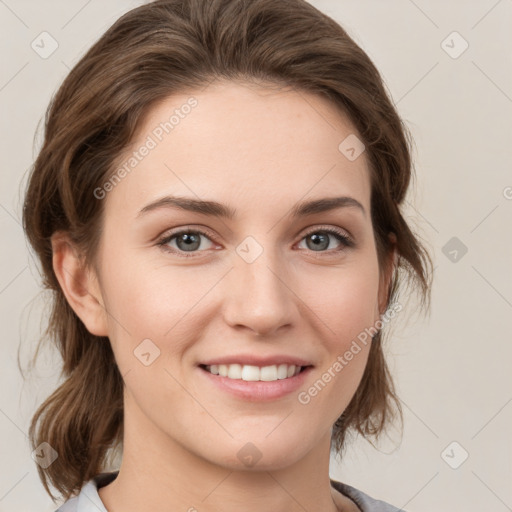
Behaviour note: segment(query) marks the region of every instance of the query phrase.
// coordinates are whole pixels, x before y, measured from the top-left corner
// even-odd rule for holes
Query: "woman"
[[[35,412],[30,429],[31,445],[40,458],[38,470],[46,491],[51,483],[66,501],[60,512],[164,510],[381,511],[399,510],[329,476],[330,448],[341,455],[350,432],[377,438],[401,409],[383,355],[382,328],[403,306],[395,300],[404,277],[417,286],[426,307],[430,290],[430,258],[399,212],[412,174],[408,135],[372,62],[338,24],[302,0],[156,0],[124,14],[83,57],[62,84],[47,112],[44,143],[32,170],[24,203],[24,229],[42,264],[45,286],[55,291],[47,334],[58,346],[63,358],[63,383]],[[120,469],[107,471],[121,452]]]

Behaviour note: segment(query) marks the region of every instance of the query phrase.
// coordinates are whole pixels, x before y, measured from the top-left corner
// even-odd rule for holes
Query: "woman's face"
[[[116,180],[105,186],[105,223],[99,255],[99,299],[108,313],[103,320],[125,383],[126,430],[139,433],[140,449],[153,449],[156,457],[172,447],[225,467],[283,468],[297,462],[315,447],[324,449],[333,424],[351,400],[362,377],[370,347],[356,338],[379,319],[379,270],[370,213],[370,184],[366,158],[350,125],[327,100],[291,89],[273,90],[231,83],[217,83],[192,94],[173,95],[149,112]],[[314,202],[346,197],[327,209]],[[202,365],[213,365],[212,371],[228,372],[227,377],[211,373]],[[274,379],[296,372],[299,365],[308,368],[296,376]],[[172,196],[183,203],[179,205],[162,199]]]

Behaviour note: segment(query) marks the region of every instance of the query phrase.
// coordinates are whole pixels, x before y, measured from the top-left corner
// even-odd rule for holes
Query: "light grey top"
[[[71,498],[67,501],[58,509],[54,512],[108,512],[101,500],[98,493],[98,489],[108,484],[117,477],[118,471],[102,473],[87,482],[82,488],[78,496]],[[362,512],[406,512],[387,503],[373,498],[361,491],[349,485],[331,479],[331,485],[337,490],[355,502]]]

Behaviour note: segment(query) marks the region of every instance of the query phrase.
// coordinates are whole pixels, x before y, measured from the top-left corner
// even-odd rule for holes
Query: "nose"
[[[225,291],[223,308],[225,321],[233,328],[240,330],[244,329],[258,336],[270,336],[295,324],[300,315],[297,306],[298,297],[293,293],[293,283],[288,285],[289,276],[284,270],[284,264],[278,264],[276,258],[269,257],[265,251],[254,261],[250,264],[239,257],[235,262],[234,267],[226,277],[227,281]]]

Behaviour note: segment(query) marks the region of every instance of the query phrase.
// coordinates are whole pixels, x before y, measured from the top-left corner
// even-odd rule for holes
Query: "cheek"
[[[334,422],[348,405],[359,385],[366,366],[371,345],[375,315],[375,305],[378,294],[378,267],[370,265],[364,271],[341,273],[338,282],[322,289],[323,293],[319,294],[314,310],[321,319],[322,331],[322,341],[326,356],[319,371],[319,376],[303,393],[299,398],[300,403],[306,405],[305,410],[321,415],[330,422]],[[314,297],[310,297],[311,303],[314,303]]]
[[[369,257],[361,258],[358,264],[336,269],[329,276],[325,274],[313,276],[304,282],[303,295],[306,303],[316,314],[322,322],[326,338],[333,349],[344,350],[346,345],[366,329],[374,325],[376,306],[378,302],[379,271],[377,261]]]
[[[222,271],[216,273],[206,268],[202,271],[192,267],[153,266],[146,263],[131,262],[126,258],[108,274],[106,285],[108,303],[110,339],[121,369],[127,371],[132,367],[138,350],[142,350],[145,345],[139,346],[143,341],[152,351],[161,353],[155,363],[164,364],[172,358],[175,365],[190,342],[206,323],[209,312],[205,307],[208,293],[219,280]]]

